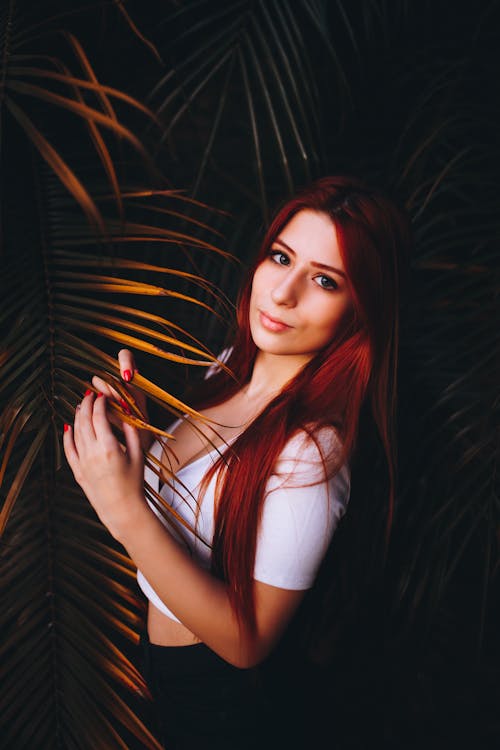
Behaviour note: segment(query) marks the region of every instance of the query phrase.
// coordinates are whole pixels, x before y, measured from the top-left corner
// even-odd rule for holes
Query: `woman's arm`
[[[68,427],[64,434],[64,447],[67,458],[75,476],[101,520],[112,534],[125,548],[133,561],[144,574],[159,596],[184,625],[225,660],[239,667],[250,667],[262,661],[272,650],[299,604],[305,592],[279,588],[255,581],[255,594],[257,633],[254,640],[243,622],[241,628],[230,605],[226,584],[199,566],[169,533],[145,501],[143,489],[144,460],[138,431],[127,423],[122,424],[127,446],[121,446],[113,434],[106,413],[106,397],[88,394],[76,410],[74,428]]]
[[[190,557],[185,548],[180,546],[153,512],[142,502],[134,521],[127,523],[118,538],[160,598],[184,625],[222,658],[236,666],[246,668],[261,662],[272,650],[299,604],[305,592],[282,589],[255,581],[254,588],[256,610],[257,632],[254,640],[243,623],[241,629],[229,602],[226,585]]]

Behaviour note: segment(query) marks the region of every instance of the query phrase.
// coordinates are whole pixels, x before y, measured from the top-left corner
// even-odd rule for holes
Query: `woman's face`
[[[258,265],[253,278],[250,305],[250,328],[253,339],[258,349],[271,354],[292,355],[306,362],[330,342],[338,329],[347,319],[352,308],[351,296],[347,285],[344,266],[341,258],[334,224],[326,214],[306,209],[294,215],[272,244],[267,257]]]

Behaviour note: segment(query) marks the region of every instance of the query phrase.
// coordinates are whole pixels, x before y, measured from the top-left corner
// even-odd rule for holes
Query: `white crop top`
[[[325,481],[324,470],[317,444],[302,430],[287,442],[268,481],[261,522],[258,533],[254,571],[254,579],[280,588],[302,590],[311,587],[335,529],[346,509],[350,492],[350,469],[346,463],[331,480]],[[220,455],[221,448],[207,453],[180,469],[173,480],[178,493],[168,484],[163,484],[159,495],[192,526],[196,524],[197,496],[203,476]],[[193,557],[207,570],[211,566],[211,544],[214,531],[214,492],[216,477],[212,477],[203,498],[195,529],[207,545],[174,520],[176,533],[188,542]],[[327,465],[334,458],[340,447],[339,437],[333,428],[323,427],[315,433]],[[178,622],[180,621],[161,600],[140,571],[137,571],[137,581],[144,594],[161,612]],[[145,480],[158,492],[160,483],[157,475],[146,465]],[[156,439],[149,451],[160,461],[162,456],[162,444]],[[172,432],[181,420],[177,420],[167,431]],[[161,519],[160,513],[150,501],[150,506]]]

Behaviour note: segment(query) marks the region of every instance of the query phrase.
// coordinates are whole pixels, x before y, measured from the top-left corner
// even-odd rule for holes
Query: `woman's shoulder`
[[[326,458],[333,453],[339,453],[342,447],[342,440],[340,434],[339,428],[332,424],[324,424],[318,425],[312,424],[308,424],[297,429],[286,442],[281,455],[293,456],[296,455],[313,457],[321,455]]]
[[[307,425],[297,430],[286,442],[276,462],[273,473],[282,476],[291,475],[295,476],[303,474],[315,481],[323,481],[337,469],[341,468],[342,456],[342,442],[338,428],[330,423],[320,425]]]

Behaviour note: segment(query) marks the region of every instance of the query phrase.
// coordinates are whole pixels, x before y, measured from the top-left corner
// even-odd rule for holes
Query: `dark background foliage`
[[[120,344],[109,335],[78,328],[86,313],[63,311],[59,294],[77,294],[59,262],[65,256],[74,272],[98,274],[76,252],[122,258],[187,270],[215,283],[233,302],[241,276],[273,209],[297,187],[320,175],[347,171],[378,182],[411,213],[415,242],[402,303],[399,426],[400,482],[397,511],[388,556],[383,555],[385,476],[381,451],[368,414],[362,419],[363,449],[354,463],[352,503],[320,574],[322,598],[312,596],[270,668],[270,683],[286,674],[287,692],[277,683],[276,710],[283,713],[284,738],[291,714],[303,717],[300,742],[305,747],[416,749],[457,747],[496,748],[499,742],[498,425],[499,340],[498,322],[500,6],[498,2],[420,2],[277,0],[63,3],[4,0],[0,16],[2,66],[1,115],[2,369],[2,433],[17,408],[21,425],[2,480],[3,502],[33,445],[35,457],[2,537],[2,734],[6,749],[154,747],[141,722],[154,733],[134,645],[145,613],[131,564],[96,521],[66,472],[60,453],[60,431],[96,362],[105,361],[84,348],[85,340],[113,358]],[[123,91],[150,107],[158,121],[125,100],[112,100],[120,122],[142,140],[151,161],[123,135],[107,141],[119,188],[109,201],[111,180],[86,129],[88,118],[17,88],[19,66],[28,64],[84,77],[82,60],[67,34],[78,38],[100,83]],[[104,216],[109,236],[97,242],[91,222],[8,107],[11,96],[76,172]],[[217,353],[228,335],[228,314],[221,302],[211,311],[150,295],[133,304],[178,323]],[[180,398],[196,378],[192,370],[138,350],[140,372]],[[154,227],[190,234],[191,242],[153,243]],[[173,277],[165,284],[211,304],[211,294]],[[179,189],[194,202],[160,195],[131,197],[140,189]],[[214,243],[242,261],[231,263],[197,245],[196,241]],[[134,279],[158,285],[158,273],[136,267]],[[115,304],[132,305],[129,289],[111,295]],[[164,424],[163,405],[152,405],[153,423]],[[62,82],[51,89],[62,94],[69,86]],[[108,274],[119,279],[123,271],[114,266]],[[110,300],[97,291],[92,301]],[[81,94],[90,106],[94,94]]]

